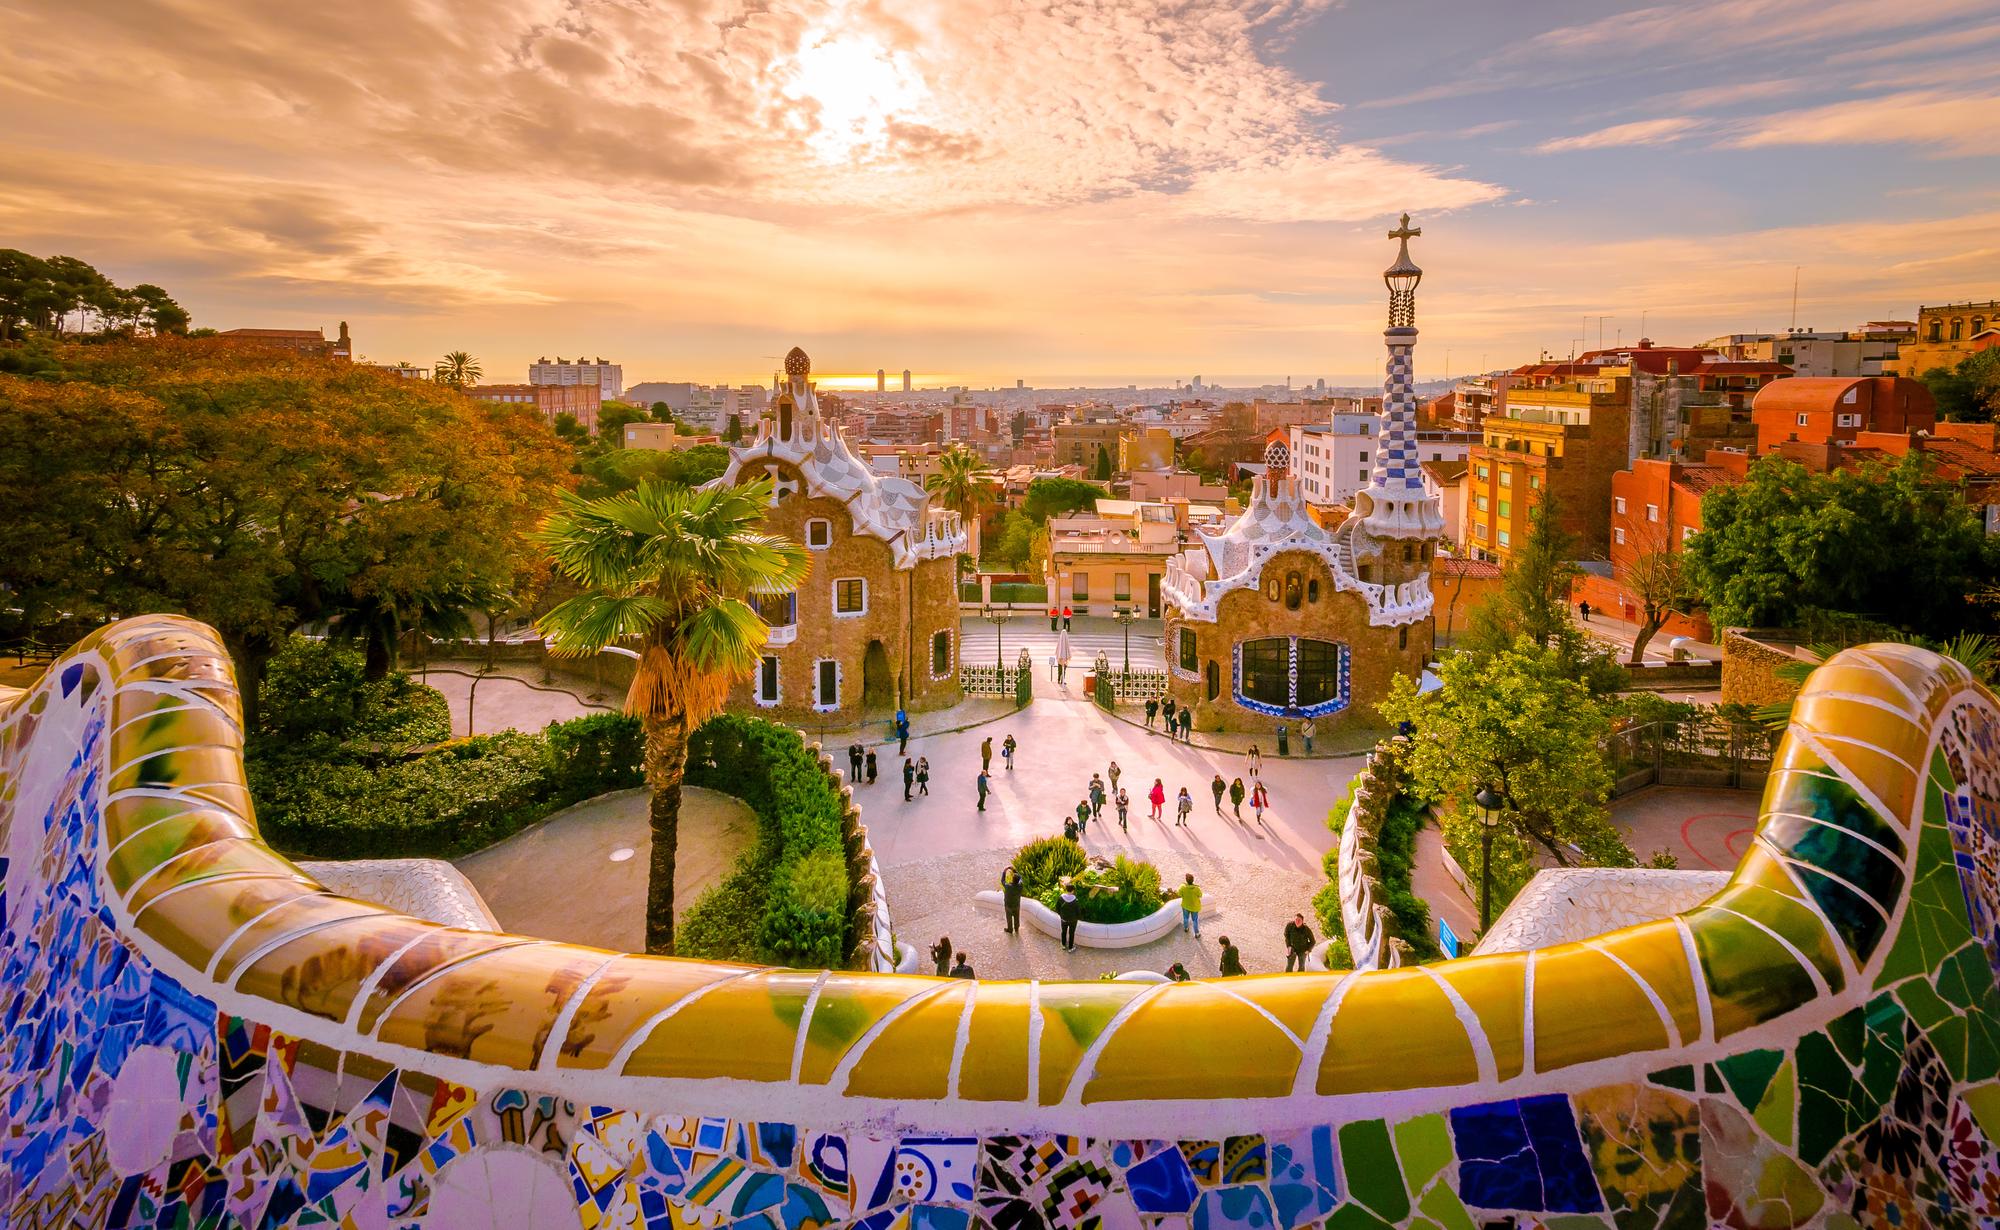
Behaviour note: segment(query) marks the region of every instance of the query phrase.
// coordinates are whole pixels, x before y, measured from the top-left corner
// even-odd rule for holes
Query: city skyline
[[[6,6],[19,33],[0,53],[0,96],[16,123],[0,143],[0,245],[85,258],[119,281],[166,285],[204,326],[326,327],[350,320],[364,358],[425,364],[447,349],[471,349],[496,381],[567,345],[623,363],[629,381],[762,382],[790,344],[870,383],[876,366],[920,368],[916,383],[1001,387],[1182,381],[1367,383],[1380,345],[1374,292],[1385,232],[1405,208],[1426,228],[1420,380],[1484,370],[1642,336],[1675,343],[1794,324],[1824,329],[1913,316],[1920,302],[1990,297],[2000,240],[2000,181],[1980,122],[2000,97],[2000,3],[1942,0],[1918,12],[1870,0],[1480,6],[1431,0],[1390,7],[1317,0],[1053,10],[1004,0],[968,0],[951,18],[916,0],[806,0],[752,13],[724,0],[629,8],[595,1],[494,3],[453,24],[406,0],[369,0],[331,17],[289,6],[207,3],[197,10],[86,0],[57,9]]]

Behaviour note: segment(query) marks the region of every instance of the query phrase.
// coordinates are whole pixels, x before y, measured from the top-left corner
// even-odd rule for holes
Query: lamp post
[[[1482,834],[1481,937],[1491,925],[1491,851],[1494,834],[1500,822],[1500,813],[1505,801],[1489,786],[1482,786],[1473,797]]]
[[[996,629],[996,667],[1004,672],[1003,625],[1012,618],[1011,610],[1004,608],[996,610],[990,603],[982,604],[981,614],[983,619],[993,623]]]
[[[1139,618],[1135,606],[1114,607],[1113,616],[1122,627],[1123,633],[1124,657],[1124,674],[1129,677],[1130,671],[1129,633],[1131,625]]]

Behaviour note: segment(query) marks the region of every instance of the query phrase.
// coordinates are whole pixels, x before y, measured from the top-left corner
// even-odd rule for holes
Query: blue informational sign
[[[1439,946],[1447,958],[1456,958],[1460,956],[1461,948],[1459,939],[1444,919],[1438,919]]]

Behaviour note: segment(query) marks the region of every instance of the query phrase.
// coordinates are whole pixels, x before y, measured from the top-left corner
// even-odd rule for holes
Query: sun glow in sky
[[[1989,137],[2000,94],[2000,0],[1399,0],[1394,4],[1325,0],[463,0],[348,0],[339,9],[255,0],[0,0],[0,246],[85,258],[121,284],[158,283],[212,327],[351,327],[362,358],[426,362],[451,349],[475,353],[490,381],[520,380],[536,356],[585,352],[622,362],[628,380],[767,381],[775,355],[802,344],[835,388],[872,389],[874,369],[923,368],[922,387],[1310,380],[1379,381],[1386,232],[1405,209],[1421,227],[1418,376],[1429,378],[1647,334],[1666,343],[1786,328],[1799,268],[1798,325],[1826,329],[1912,316],[1918,304],[2000,295],[2000,166]]]

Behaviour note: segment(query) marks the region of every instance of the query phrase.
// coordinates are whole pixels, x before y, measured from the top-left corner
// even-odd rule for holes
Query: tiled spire
[[[1388,236],[1400,240],[1399,257],[1382,275],[1390,291],[1389,325],[1384,334],[1388,355],[1382,411],[1369,485],[1355,496],[1355,509],[1367,533],[1379,538],[1434,538],[1444,532],[1442,513],[1436,500],[1425,493],[1416,428],[1416,399],[1412,384],[1412,352],[1416,338],[1414,296],[1423,271],[1410,259],[1408,239],[1421,235],[1421,228],[1410,228],[1408,214],[1402,215],[1401,225]]]

